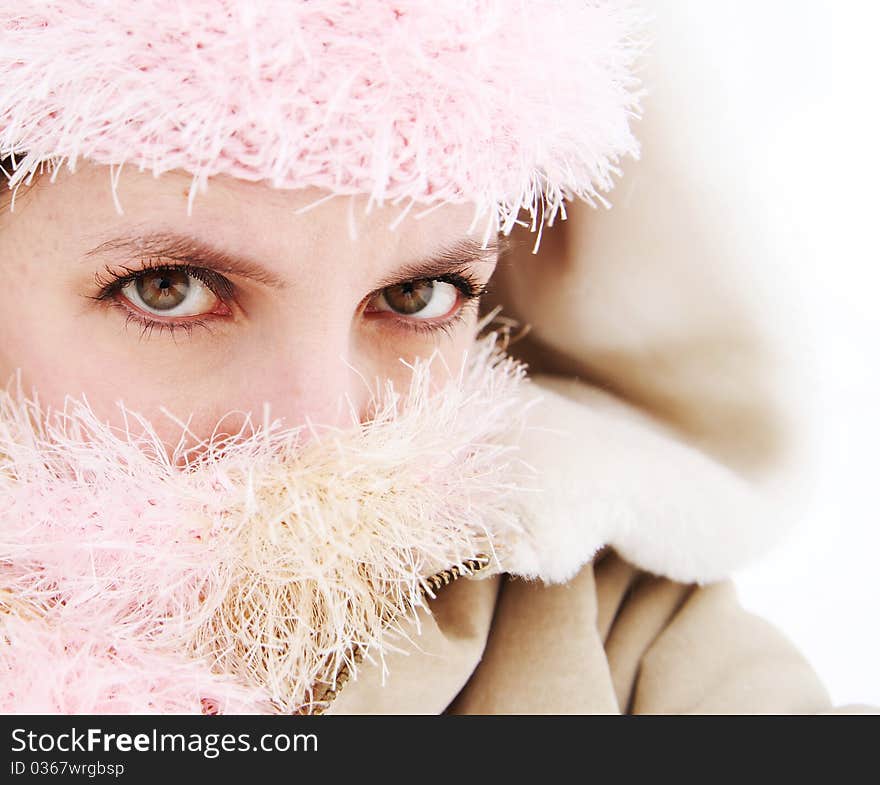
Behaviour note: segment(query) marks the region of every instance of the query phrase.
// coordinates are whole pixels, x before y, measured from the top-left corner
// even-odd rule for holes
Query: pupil
[[[186,297],[189,289],[189,275],[183,271],[168,270],[159,272],[147,274],[136,279],[136,289],[145,304],[155,310],[171,310],[182,303]]]

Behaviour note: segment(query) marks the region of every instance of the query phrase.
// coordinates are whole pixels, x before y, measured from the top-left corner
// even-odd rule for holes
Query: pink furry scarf
[[[374,417],[345,429],[330,429],[303,443],[301,429],[282,429],[270,423],[217,444],[205,444],[188,464],[168,455],[155,439],[116,434],[79,401],[51,414],[18,389],[6,390],[0,400],[0,708],[3,713],[200,713],[206,709],[228,713],[309,712],[343,667],[352,667],[355,643],[379,657],[400,638],[401,623],[423,605],[424,577],[485,553],[490,560],[485,575],[503,570],[508,539],[526,536],[511,505],[527,466],[512,454],[529,405],[519,393],[528,380],[523,366],[504,353],[494,332],[476,342],[463,373],[439,388],[431,387],[433,358],[412,366],[412,385],[403,395],[389,386],[375,396]]]

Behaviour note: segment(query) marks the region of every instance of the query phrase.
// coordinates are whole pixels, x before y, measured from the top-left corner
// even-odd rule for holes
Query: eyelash
[[[126,316],[125,326],[133,322],[142,326],[141,335],[151,336],[155,328],[161,333],[166,330],[173,337],[177,329],[184,329],[189,337],[196,326],[211,330],[206,320],[193,318],[178,322],[155,319],[137,313],[121,302],[117,295],[126,285],[147,273],[159,271],[172,271],[183,272],[201,280],[223,303],[232,298],[234,286],[227,278],[210,269],[184,264],[170,264],[148,259],[138,270],[122,266],[123,274],[116,272],[108,265],[102,273],[96,273],[95,282],[99,289],[99,293],[89,298],[110,306],[121,308]],[[455,326],[463,320],[469,311],[477,306],[481,297],[492,292],[490,285],[483,285],[465,270],[433,277],[405,280],[392,285],[440,281],[452,284],[459,290],[464,301],[451,317],[442,322],[392,317],[401,328],[419,334],[435,334],[441,331],[451,334]],[[370,298],[377,295],[391,286],[372,292]]]

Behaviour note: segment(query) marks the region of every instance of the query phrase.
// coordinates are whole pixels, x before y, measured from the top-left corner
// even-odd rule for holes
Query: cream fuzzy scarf
[[[2,393],[0,406],[0,711],[38,713],[309,712],[322,709],[321,699],[344,670],[356,678],[358,651],[383,664],[385,654],[407,643],[405,631],[431,592],[430,575],[451,567],[467,575],[474,558],[486,564],[475,579],[503,572],[548,582],[566,582],[606,544],[647,570],[686,582],[720,579],[769,546],[782,532],[745,482],[634,409],[576,380],[526,376],[526,366],[506,353],[510,334],[497,330],[476,341],[461,373],[436,386],[436,356],[414,364],[409,390],[378,389],[367,421],[310,433],[269,423],[169,458],[156,436],[118,435],[78,401],[51,415],[17,389]]]
[[[527,381],[524,366],[505,355],[495,331],[475,344],[463,372],[439,387],[430,386],[438,370],[435,356],[413,365],[411,387],[402,393],[388,385],[375,395],[370,420],[347,428],[317,430],[303,440],[303,429],[263,425],[219,443],[169,457],[157,438],[115,434],[81,401],[51,415],[16,388],[0,398],[0,711],[7,713],[232,713],[309,711],[343,666],[353,667],[356,646],[380,658],[401,641],[402,624],[422,606],[426,577],[454,565],[466,572],[468,559],[487,557],[487,576],[505,568],[505,534],[527,537],[511,504],[531,470],[516,457],[513,441],[531,404],[520,392]]]

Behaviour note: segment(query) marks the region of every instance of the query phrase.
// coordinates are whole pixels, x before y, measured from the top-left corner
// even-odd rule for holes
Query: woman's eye
[[[174,269],[158,269],[145,272],[136,276],[119,289],[120,294],[134,306],[152,315],[171,317],[198,316],[213,313],[222,303],[221,299],[201,280],[187,271]]]
[[[371,309],[379,311],[390,311],[399,315],[421,319],[441,318],[450,314],[454,309],[462,293],[460,288],[448,282],[436,280],[411,281],[388,287],[379,292]]]

